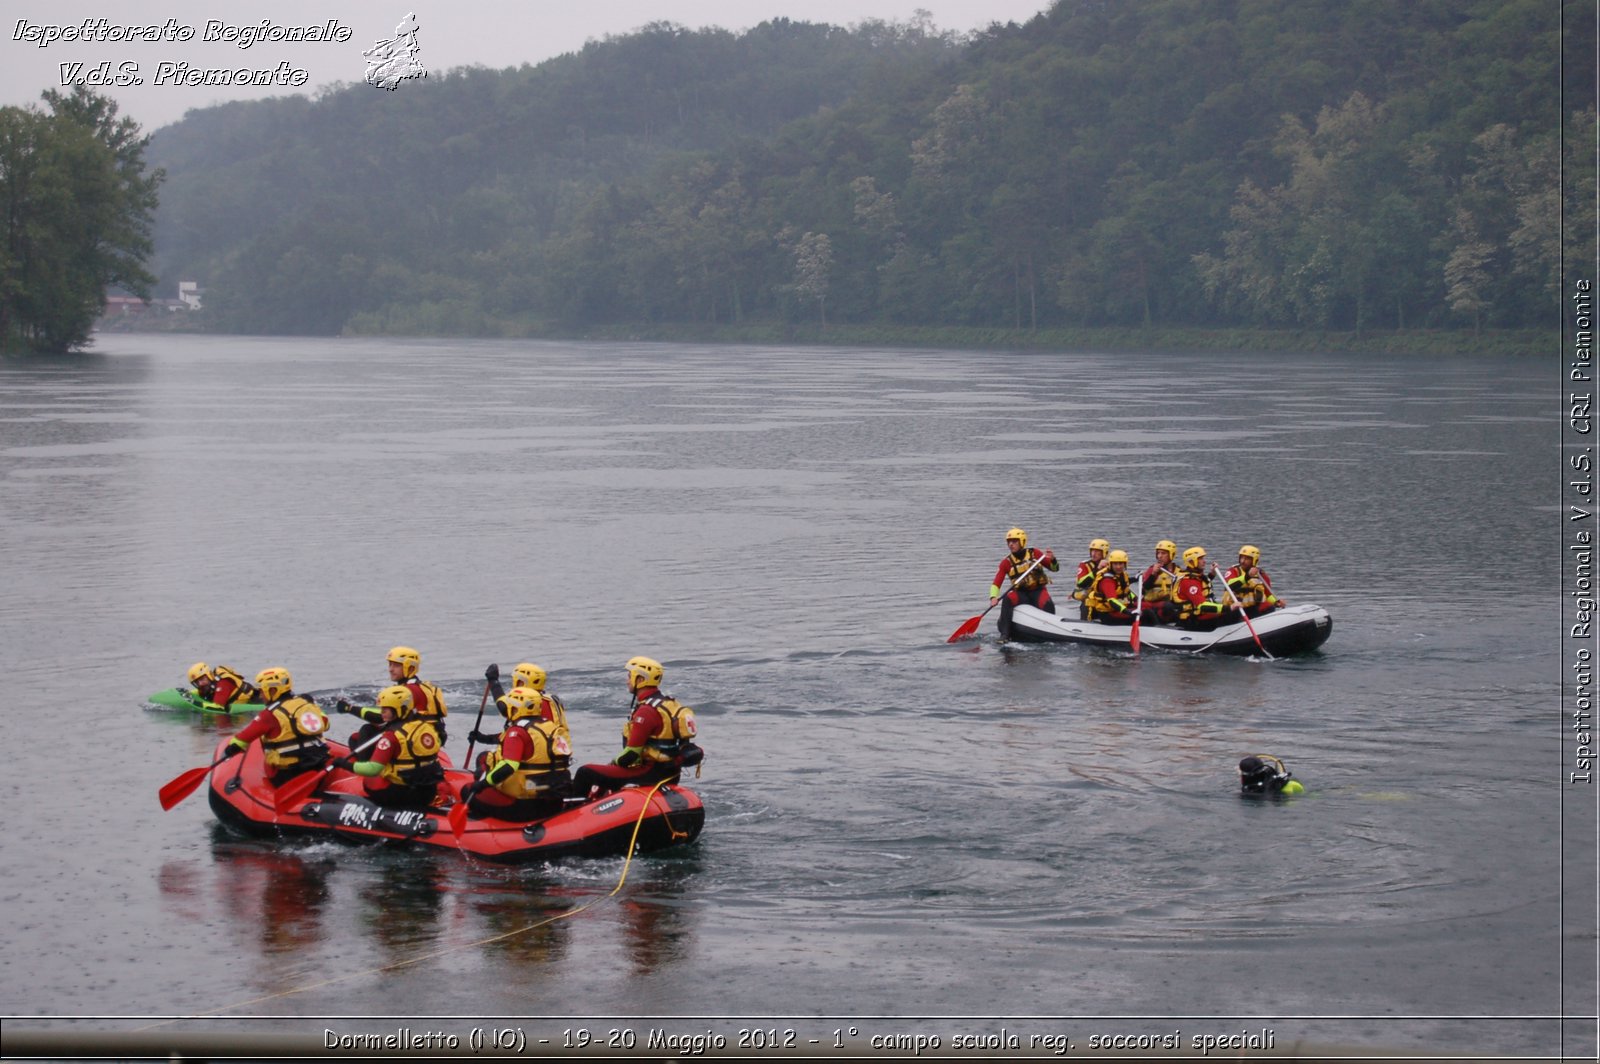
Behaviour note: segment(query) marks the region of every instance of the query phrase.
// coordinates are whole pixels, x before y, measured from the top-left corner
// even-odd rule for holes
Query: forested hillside
[[[1120,324],[1290,326],[1319,329],[1516,327],[1549,322],[1558,304],[1562,209],[1575,240],[1592,232],[1594,111],[1562,108],[1562,76],[1579,102],[1594,78],[1593,50],[1573,44],[1561,69],[1562,6],[1546,0],[1062,0],[1033,20],[957,40],[924,22],[833,27],[778,21],[739,34],[659,24],[529,68],[436,74],[391,94],[356,85],[319,96],[199,110],[153,138],[150,160],[168,171],[156,236],[162,280],[195,279],[207,287],[207,322],[217,329],[273,333],[402,332],[501,335],[607,323],[789,321],[1046,327]],[[1569,0],[1568,33],[1592,39],[1593,6]],[[1571,196],[1560,198],[1562,123]]]

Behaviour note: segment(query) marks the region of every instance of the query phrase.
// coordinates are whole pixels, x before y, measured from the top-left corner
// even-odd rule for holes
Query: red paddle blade
[[[453,834],[458,840],[462,835],[467,822],[468,806],[466,802],[458,801],[447,816]]]
[[[1138,654],[1140,648],[1140,637],[1139,628],[1140,620],[1136,618],[1132,626],[1130,637],[1130,644],[1133,651]]]
[[[212,767],[208,765],[199,767],[186,771],[160,788],[158,795],[163,810],[169,810],[192,794],[206,778]]]
[[[326,776],[326,770],[308,772],[294,778],[279,787],[275,793],[273,801],[275,812],[285,813],[313,793]]]
[[[965,622],[948,638],[947,642],[952,643],[972,635],[977,631],[982,619],[982,614],[970,618]]]

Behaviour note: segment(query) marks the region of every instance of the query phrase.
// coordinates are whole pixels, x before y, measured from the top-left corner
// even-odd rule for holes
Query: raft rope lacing
[[[134,1030],[139,1031],[151,1030],[186,1019],[196,1019],[314,990],[362,976],[392,971],[460,950],[483,946],[511,938],[578,914],[617,895],[625,884],[643,821],[651,809],[655,795],[670,780],[662,780],[653,786],[647,794],[638,818],[635,822],[623,868],[617,883],[608,894],[571,909],[515,930],[470,942],[442,948],[408,959],[331,978],[208,1010],[170,1018]],[[686,837],[687,832],[680,832],[672,826],[670,818],[663,814],[673,838]]]

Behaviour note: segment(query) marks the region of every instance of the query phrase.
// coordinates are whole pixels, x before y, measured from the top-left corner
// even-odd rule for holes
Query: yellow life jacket
[[[1132,605],[1129,582],[1126,572],[1119,574],[1113,569],[1107,569],[1089,588],[1085,601],[1091,619],[1096,613],[1125,615],[1130,613]],[[1111,587],[1106,587],[1107,581],[1111,583]]]
[[[1048,585],[1049,579],[1044,562],[1034,565],[1038,557],[1032,548],[1024,548],[1020,561],[1015,553],[1008,554],[1009,567],[1008,576],[1013,588],[1025,590]],[[1025,576],[1020,575],[1032,565],[1034,567]]]
[[[412,693],[413,709],[412,718],[430,719],[443,718],[448,712],[439,688],[435,685],[413,677],[402,684]]]
[[[530,717],[509,722],[508,727],[518,727],[525,731],[534,751],[522,761],[511,761],[503,756],[504,734],[500,747],[486,756],[485,778],[493,781],[492,786],[506,796],[515,799],[534,797],[549,790],[558,782],[566,782],[570,767],[571,745],[562,727],[541,717]],[[512,766],[510,773],[496,772],[499,766]]]
[[[565,706],[557,696],[543,691],[536,691],[540,698],[542,708],[538,710],[538,717],[543,718],[547,713],[550,722],[554,724],[569,745],[571,744],[571,736],[567,722]]]
[[[1176,579],[1175,569],[1166,567],[1152,566],[1153,572],[1146,570],[1149,578],[1141,577],[1144,582],[1142,597],[1144,604],[1157,603],[1170,600]]]
[[[278,730],[261,741],[267,766],[277,769],[298,765],[306,757],[308,752],[317,748],[326,749],[322,737],[329,727],[328,718],[316,704],[298,696],[292,696],[270,706]]]
[[[571,741],[571,735],[568,727],[565,707],[563,702],[557,696],[541,691],[547,701],[552,720],[561,735],[570,747]]]
[[[212,666],[211,672],[214,682],[213,690],[225,679],[233,681],[235,685],[234,692],[226,705],[230,705],[236,702],[245,704],[261,701],[260,691],[252,684],[246,681],[242,675],[225,666]]]
[[[443,776],[438,764],[438,757],[441,746],[436,729],[430,720],[410,717],[391,733],[398,745],[398,751],[392,761],[384,766],[380,775],[392,785],[403,786],[421,786],[438,782]]]
[[[1234,593],[1242,606],[1248,608],[1266,604],[1275,605],[1277,600],[1272,592],[1270,579],[1265,572],[1258,567],[1241,567],[1236,565],[1228,570],[1224,578],[1227,585]]]
[[[658,693],[639,700],[640,704],[650,705],[658,711],[658,727],[656,733],[645,744],[643,754],[646,759],[662,762],[672,761],[681,755],[685,746],[696,734],[696,724],[693,710],[668,696]],[[623,727],[623,742],[627,742],[629,726],[625,720]]]

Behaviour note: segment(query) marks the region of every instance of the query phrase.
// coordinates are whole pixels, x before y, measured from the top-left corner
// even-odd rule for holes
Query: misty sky
[[[592,0],[562,3],[533,0],[354,0],[243,2],[172,0],[129,2],[63,0],[8,0],[0,17],[0,106],[37,103],[42,90],[62,87],[62,64],[82,64],[85,72],[109,61],[111,73],[134,73],[143,85],[99,86],[148,132],[180,119],[186,110],[226,101],[296,93],[313,95],[318,87],[340,82],[361,84],[367,69],[363,51],[388,38],[408,12],[416,14],[418,58],[430,73],[473,64],[496,68],[532,63],[581,48],[587,40],[626,34],[652,22],[667,21],[697,29],[714,25],[739,32],[772,17],[849,26],[867,19],[906,22],[923,9],[939,29],[965,32],[998,21],[1025,22],[1048,7],[1050,0]],[[302,43],[263,41],[245,49],[225,41],[203,41],[207,23],[214,19],[233,27],[258,26],[264,19],[281,26],[321,25],[332,19],[352,31],[348,42]],[[102,43],[60,40],[40,48],[37,27],[81,26],[86,19],[104,19],[113,26],[175,26],[194,29],[193,40]],[[168,82],[181,78],[183,67],[305,70],[308,79],[304,87],[234,88],[156,82],[161,63],[169,63]],[[402,82],[395,91],[425,91],[426,81]]]

